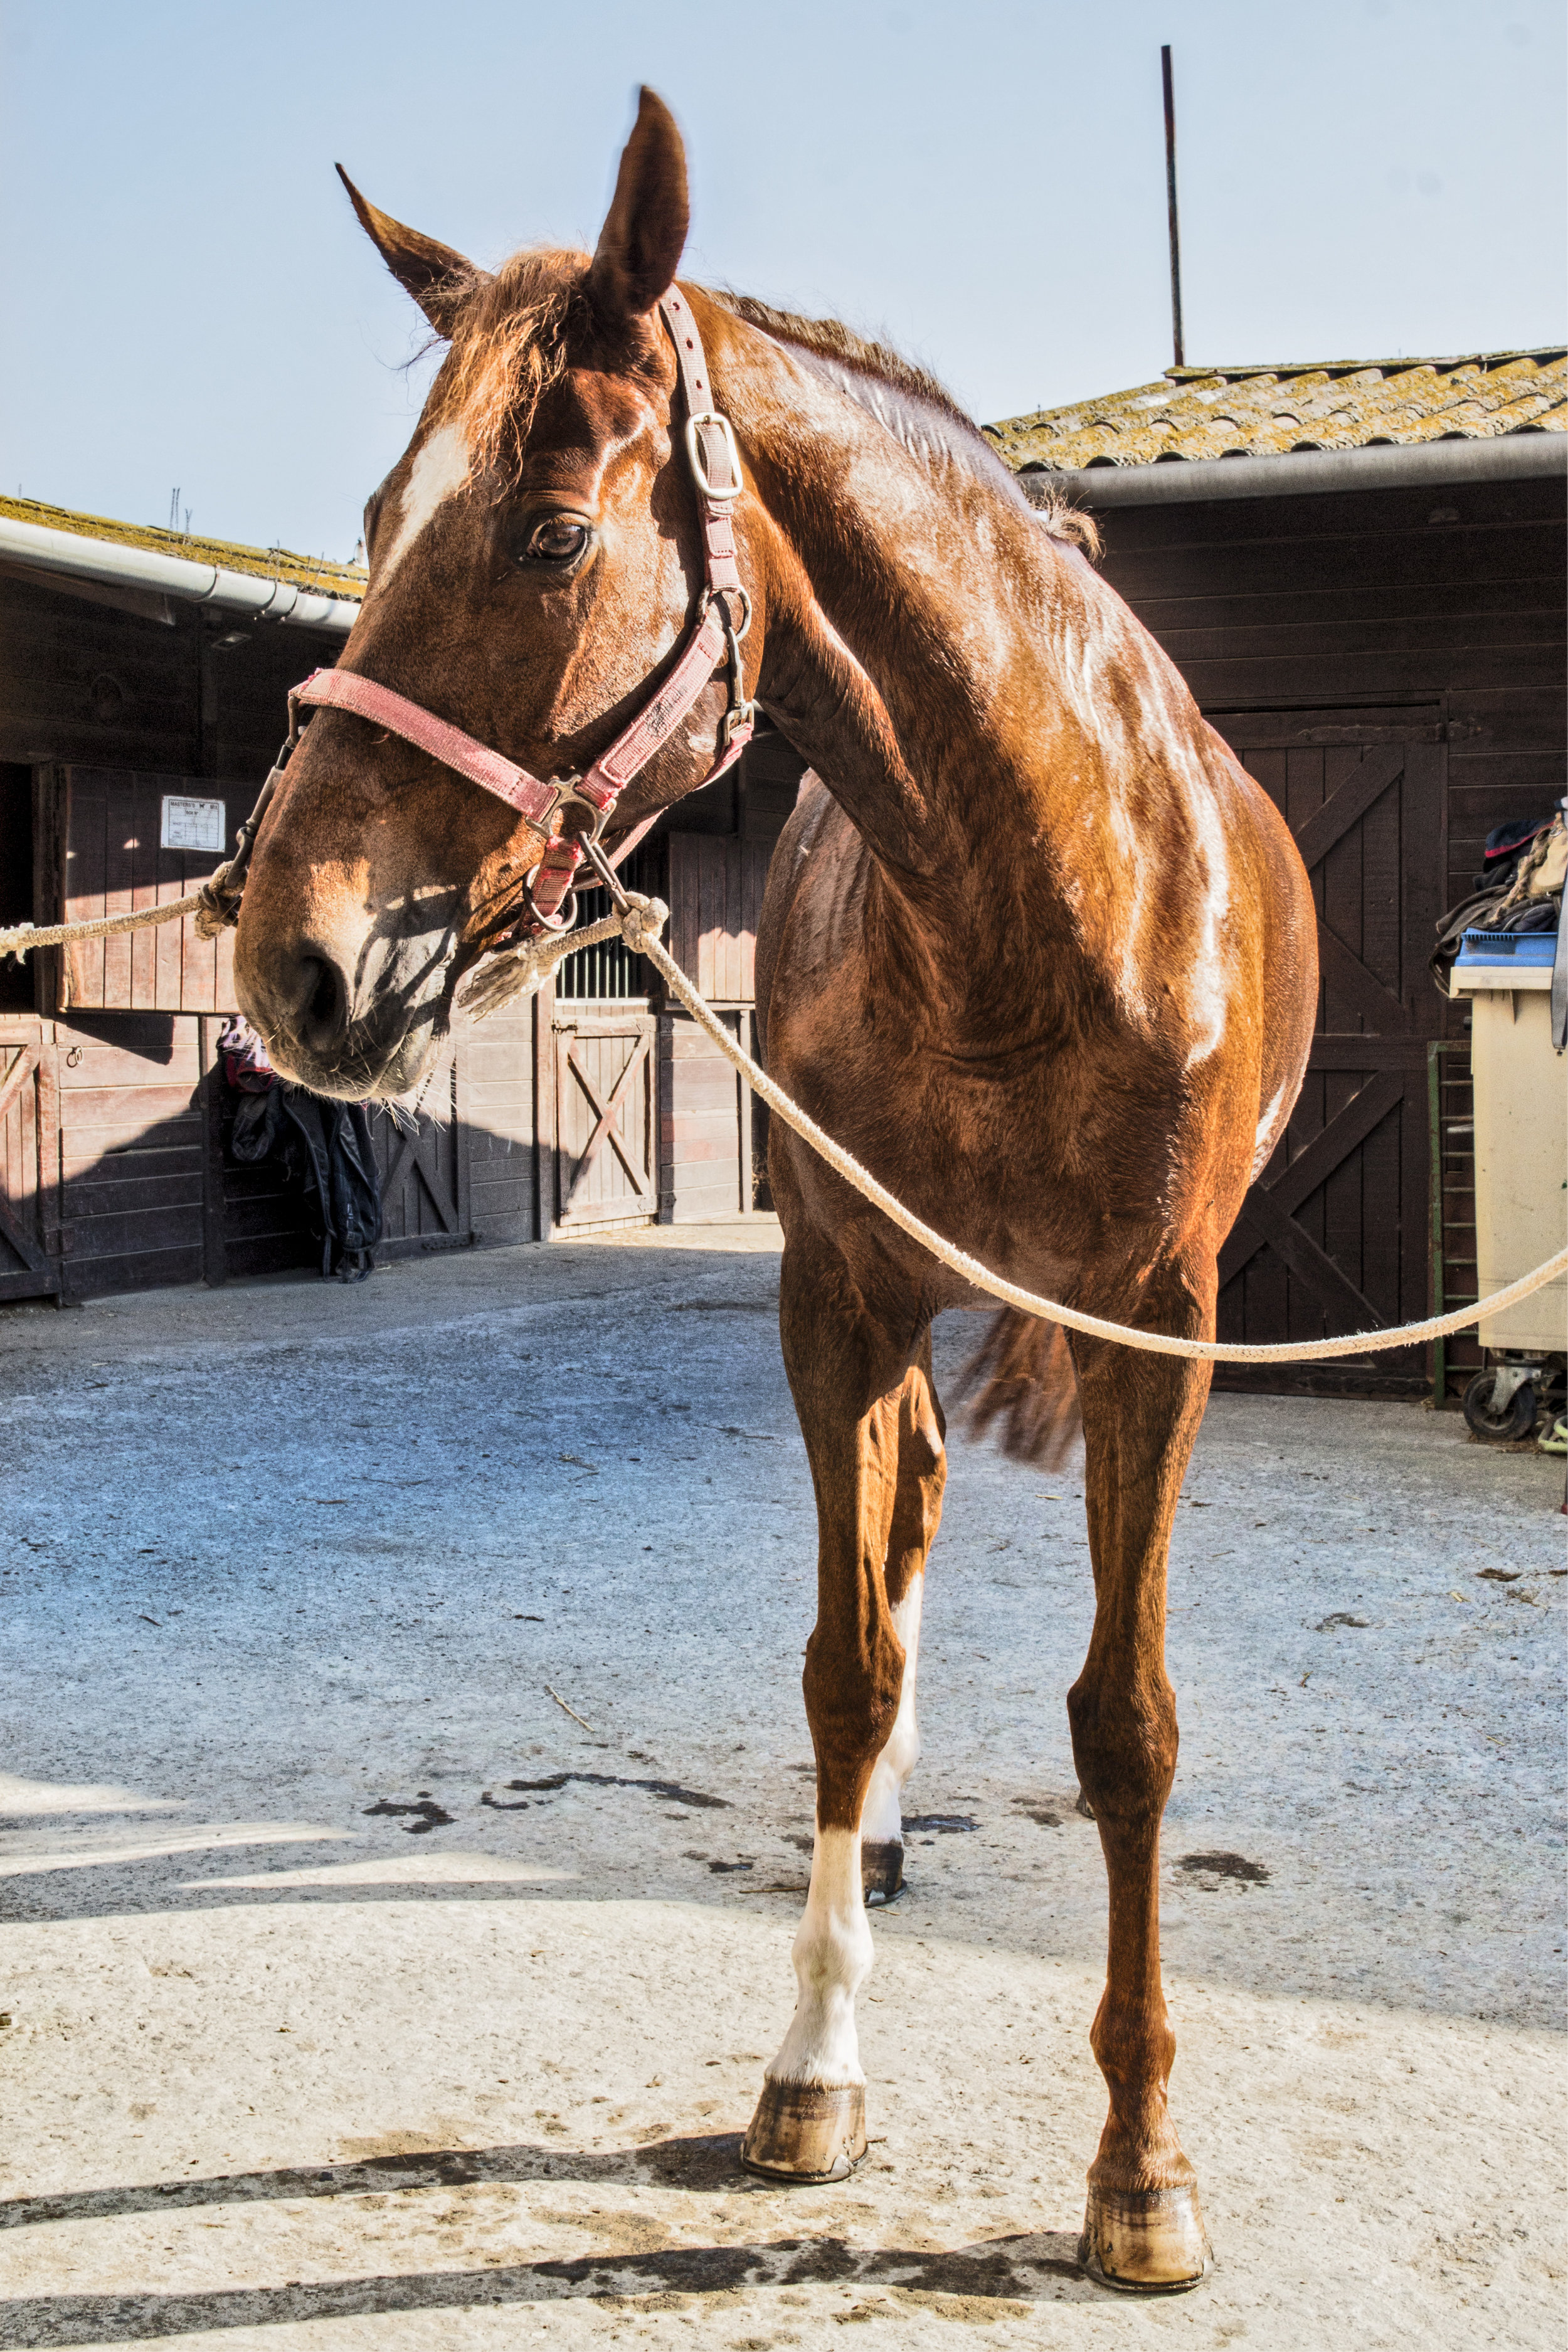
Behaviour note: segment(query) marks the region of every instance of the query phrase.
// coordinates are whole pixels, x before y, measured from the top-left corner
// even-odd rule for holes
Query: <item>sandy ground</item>
[[[1104,2098],[1087,2043],[1103,1952],[1103,1883],[1095,1830],[1077,1813],[1063,1702],[1090,1622],[1081,1488],[959,1445],[931,1579],[921,1671],[925,1752],[907,1798],[912,1886],[875,1925],[879,1963],[861,2008],[872,2149],[844,2188],[777,2193],[744,2180],[734,2147],[793,1998],[787,1951],[805,1882],[812,1786],[798,1676],[815,1579],[810,1486],[777,1357],[775,1229],[753,1224],[398,1266],[354,1290],[300,1281],[0,1313],[7,1473],[0,1503],[0,2346],[149,2344],[387,2352],[517,2342],[826,2346],[856,2323],[884,2343],[948,2345],[966,2326],[996,2346],[1556,2347],[1563,2338],[1563,1622],[1562,1465],[1469,1444],[1458,1419],[1405,1407],[1222,1398],[1211,1405],[1177,1522],[1170,1645],[1184,1742],[1164,1846],[1165,1963],[1181,2044],[1172,2098],[1203,2186],[1217,2269],[1193,2296],[1132,2305],[1084,2283],[1072,2256]],[[962,1360],[973,1323],[939,1326],[938,1370]]]

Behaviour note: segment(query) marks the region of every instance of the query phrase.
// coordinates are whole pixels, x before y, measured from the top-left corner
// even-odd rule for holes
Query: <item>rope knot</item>
[[[243,883],[232,890],[226,887],[231,866],[226,864],[218,869],[208,882],[201,886],[197,894],[201,903],[193,919],[197,935],[205,940],[216,939],[226,928],[237,927]]]
[[[668,908],[662,900],[628,892],[626,905],[621,915],[622,934],[626,945],[634,953],[646,954],[650,945],[657,945],[668,917]]]

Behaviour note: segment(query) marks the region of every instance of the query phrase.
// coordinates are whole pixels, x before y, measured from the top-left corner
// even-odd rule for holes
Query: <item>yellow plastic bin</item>
[[[1568,1222],[1568,1057],[1553,1051],[1551,1016],[1552,961],[1534,958],[1555,945],[1553,936],[1535,934],[1493,955],[1480,940],[1451,969],[1450,994],[1471,1001],[1478,1293],[1482,1297],[1517,1280],[1563,1246]],[[1480,1321],[1479,1334],[1482,1346],[1512,1360],[1500,1369],[1482,1404],[1488,1435],[1529,1434],[1502,1425],[1523,1415],[1507,1410],[1543,1362],[1568,1349],[1568,1277],[1561,1277],[1513,1307]],[[1467,1398],[1467,1419],[1479,1425]],[[1471,1389],[1489,1381],[1483,1373]]]

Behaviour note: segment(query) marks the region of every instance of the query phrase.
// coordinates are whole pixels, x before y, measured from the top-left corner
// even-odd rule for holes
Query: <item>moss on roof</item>
[[[277,548],[266,550],[93,516],[29,499],[0,497],[0,516],[83,537],[103,541],[268,580],[281,580],[305,589],[357,601],[364,594],[367,575],[363,567],[347,565]]]
[[[1160,380],[1111,394],[1003,421],[982,428],[1014,470],[1070,470],[1087,467],[1279,455],[1300,450],[1347,450],[1376,444],[1406,446],[1448,438],[1489,438],[1523,430],[1568,431],[1568,351],[1553,349],[1444,358],[1328,362],[1256,366],[1172,369]]]

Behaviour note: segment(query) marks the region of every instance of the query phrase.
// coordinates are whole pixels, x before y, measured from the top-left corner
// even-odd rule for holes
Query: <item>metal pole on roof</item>
[[[1181,288],[1175,136],[1175,122],[1171,46],[1163,45],[1161,51],[1163,99],[1173,352],[1175,367],[1185,365]]]

